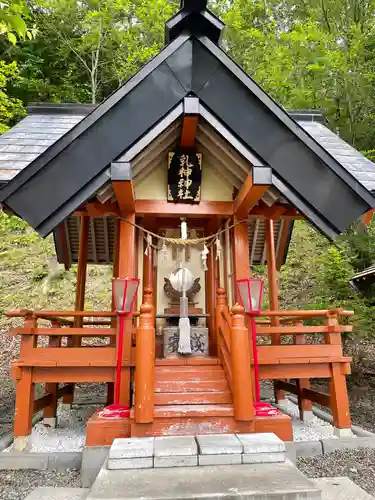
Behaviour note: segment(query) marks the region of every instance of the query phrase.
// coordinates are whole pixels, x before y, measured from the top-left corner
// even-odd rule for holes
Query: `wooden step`
[[[233,404],[214,405],[170,405],[154,407],[154,418],[179,418],[202,417],[231,417],[234,415]]]
[[[178,367],[177,369],[167,368],[160,370],[156,370],[155,377],[157,381],[164,380],[187,381],[195,380],[200,381],[206,380],[207,381],[225,380],[226,378],[224,371],[222,369],[218,370],[213,370],[204,368],[199,370],[194,370],[186,369],[189,367]]]
[[[198,357],[190,356],[177,356],[169,358],[161,359],[156,359],[156,366],[192,366],[192,365],[196,366],[215,365],[219,365],[220,363],[219,359],[215,357],[210,357],[196,356]]]
[[[230,391],[221,391],[217,392],[198,392],[188,393],[184,392],[176,393],[155,393],[155,405],[162,405],[195,404],[227,404],[232,403],[232,395]]]
[[[157,373],[170,372],[180,372],[193,373],[209,371],[214,372],[220,372],[224,371],[222,366],[220,365],[178,365],[174,366],[172,365],[160,366],[156,365],[155,370]]]
[[[217,380],[202,380],[198,379],[194,380],[156,380],[155,387],[155,393],[179,393],[183,392],[188,393],[216,392],[229,391],[228,383],[226,379],[222,378]]]

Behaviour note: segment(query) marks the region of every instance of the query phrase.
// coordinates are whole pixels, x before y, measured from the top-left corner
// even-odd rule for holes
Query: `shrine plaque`
[[[183,152],[170,152],[168,156],[168,201],[172,202],[199,203],[201,196],[202,166],[202,154],[193,152]]]

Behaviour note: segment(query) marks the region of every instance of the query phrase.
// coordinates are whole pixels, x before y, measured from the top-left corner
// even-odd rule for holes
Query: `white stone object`
[[[168,437],[156,437],[154,447],[154,456],[156,457],[197,456],[197,444],[193,436],[170,436]]]
[[[113,459],[109,459],[107,465],[109,470],[121,470],[136,469],[140,469],[153,468],[154,464],[154,459],[151,457],[147,458],[144,457],[140,458],[131,458]]]
[[[154,438],[152,437],[150,438],[128,438],[116,439],[114,440],[109,453],[109,459],[122,459],[145,458],[152,458],[154,454]]]
[[[191,326],[190,331],[191,352],[196,356],[208,356],[209,352],[208,332],[208,328],[195,326]],[[179,340],[179,330],[177,326],[171,326],[169,327],[165,327],[163,333],[164,357],[174,356],[178,354]]]
[[[351,428],[347,428],[341,429],[335,427],[334,430],[334,435],[338,437],[338,438],[342,438],[355,437],[355,436],[352,431]]]
[[[43,422],[44,425],[53,429],[55,429],[57,425],[57,419],[55,418],[45,418],[44,417]]]
[[[191,455],[189,456],[163,456],[154,458],[154,467],[157,468],[182,467],[192,467],[198,465],[198,455]]]
[[[276,453],[285,452],[285,443],[273,433],[261,433],[259,434],[237,434],[237,437],[243,446],[243,453],[247,454],[270,453]]]
[[[264,452],[266,453],[242,454],[243,464],[252,464],[273,463],[281,463],[285,462],[285,455],[283,452],[277,453],[268,453]]]
[[[305,422],[309,422],[314,421],[315,417],[313,411],[304,411],[303,414],[303,421]]]
[[[196,438],[199,448],[200,455],[219,455],[236,454],[240,454],[243,452],[243,448],[242,444],[237,437],[233,434],[220,434],[216,435],[205,435],[197,436]]]
[[[202,466],[229,465],[238,465],[242,463],[242,454],[218,454],[216,455],[199,455],[198,460],[199,465]]]

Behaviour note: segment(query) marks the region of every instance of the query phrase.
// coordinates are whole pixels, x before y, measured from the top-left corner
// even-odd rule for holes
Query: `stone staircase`
[[[307,479],[290,461],[285,459],[285,444],[273,434],[218,435],[118,439],[112,445],[109,456],[98,475],[91,489],[59,488],[37,488],[25,500],[134,500],[140,498],[144,500],[209,500],[219,498],[231,500],[240,497],[253,500],[363,500],[375,500],[347,478],[326,478],[314,480]]]
[[[234,418],[234,411],[231,391],[223,368],[216,358],[211,358],[207,365],[207,358],[202,358],[201,363],[198,358],[195,365],[163,365],[155,367],[155,393],[154,422],[148,425],[132,423],[131,436],[162,436],[212,434],[243,432],[253,432],[254,423],[247,422],[236,422]]]

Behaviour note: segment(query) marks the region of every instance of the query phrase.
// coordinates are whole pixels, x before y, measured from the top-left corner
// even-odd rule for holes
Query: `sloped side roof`
[[[87,116],[87,114],[96,107],[91,105],[49,104],[41,104],[29,107],[29,116],[20,121],[17,125],[7,132],[0,136],[0,186],[8,182],[59,139]],[[365,187],[370,191],[375,191],[375,164],[369,160],[325,126],[322,122],[324,117],[316,111],[295,110],[289,113],[299,124],[310,135],[323,147],[349,172]]]
[[[343,140],[329,129],[322,124],[315,121],[307,121],[302,115],[298,121],[305,131],[310,135],[323,147],[349,172],[365,187],[370,191],[375,191],[375,164],[365,157],[358,151]]]
[[[88,114],[90,107],[82,106],[73,106],[67,105],[37,106],[29,108],[29,115],[21,121],[10,130],[0,136],[0,186],[8,182],[12,179],[21,171],[76,125]]]

